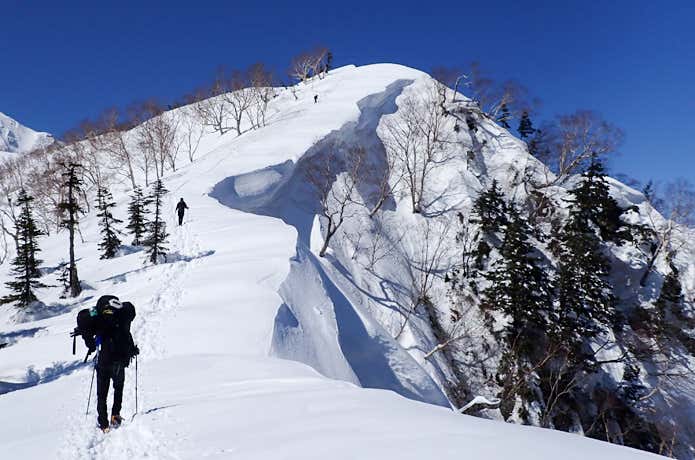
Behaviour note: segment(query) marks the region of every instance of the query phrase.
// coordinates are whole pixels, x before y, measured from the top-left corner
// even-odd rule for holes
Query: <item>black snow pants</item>
[[[179,211],[178,214],[178,225],[181,226],[183,222],[184,214],[184,212]]]
[[[98,423],[101,428],[105,428],[109,426],[109,421],[107,409],[107,398],[109,390],[110,381],[113,380],[114,395],[111,415],[120,415],[125,375],[125,366],[121,363],[111,363],[103,365],[97,365],[97,401]]]

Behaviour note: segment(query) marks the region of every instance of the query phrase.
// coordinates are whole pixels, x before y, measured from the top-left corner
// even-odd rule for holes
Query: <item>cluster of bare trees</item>
[[[112,181],[127,180],[133,188],[143,177],[147,186],[152,179],[161,178],[167,170],[176,170],[178,155],[185,150],[192,161],[202,134],[200,125],[173,111],[166,111],[152,100],[129,106],[126,111],[111,109],[106,110],[94,120],[85,120],[64,135],[62,141],[3,162],[0,166],[0,199],[3,203],[0,225],[5,234],[13,237],[15,217],[13,198],[20,189],[25,189],[34,199],[34,211],[44,232],[51,233],[58,230],[61,217],[58,206],[64,199],[60,164],[79,164],[78,178],[84,185],[79,199],[89,212],[92,201],[88,197],[101,187],[108,186]]]
[[[345,221],[356,214],[356,207],[360,202],[357,195],[357,187],[362,178],[365,156],[365,149],[361,147],[346,148],[338,144],[331,144],[326,150],[310,159],[306,171],[306,178],[316,196],[319,214],[324,218],[326,225],[324,242],[318,255],[324,257],[332,238]]]
[[[647,254],[647,265],[643,275],[640,280],[640,285],[644,286],[659,257],[664,254],[668,256],[680,250],[688,241],[688,235],[684,235],[681,230],[681,226],[695,227],[695,186],[685,178],[678,178],[666,184],[661,190],[650,182],[644,189],[645,196],[652,206],[661,214],[664,219],[657,219],[651,212],[647,215],[654,230],[652,234],[653,238]]]
[[[454,141],[451,129],[446,129],[446,114],[440,107],[436,99],[430,97],[426,99],[414,94],[405,96],[399,103],[399,111],[384,121],[382,139],[387,155],[388,171],[404,183],[410,197],[413,213],[422,213],[426,206],[424,200],[431,174],[435,169],[451,159]],[[385,185],[397,182],[388,177],[379,184],[382,192],[377,204],[383,203],[384,195],[391,192]],[[435,86],[434,93],[438,92]]]
[[[249,129],[254,129],[265,126],[268,104],[275,95],[273,84],[274,80],[272,73],[261,63],[257,63],[244,70],[235,70],[230,72],[219,70],[212,83],[208,86],[199,90],[196,94],[194,99],[197,103],[193,106],[196,114],[203,125],[222,135],[233,129],[239,135]]]
[[[602,158],[616,152],[623,139],[623,133],[619,128],[603,119],[595,112],[587,110],[579,110],[571,114],[558,116],[553,122],[546,123],[541,130],[542,137],[536,142],[537,157],[555,172],[556,178],[547,185],[560,184],[570,176],[579,172],[584,169],[591,159],[592,155],[596,155]]]
[[[623,137],[622,131],[595,112],[588,110],[578,110],[572,113],[558,116],[542,124],[541,129],[531,129],[532,134],[528,140],[530,152],[549,167],[555,175],[542,184],[535,184],[541,187],[560,184],[570,176],[579,172],[585,167],[593,154],[603,157],[615,153],[621,144]],[[528,91],[524,86],[513,80],[498,81],[487,74],[478,62],[472,62],[465,71],[451,67],[436,67],[431,74],[441,84],[440,101],[446,102],[447,89],[453,88],[454,92],[460,90],[468,95],[472,100],[472,104],[467,104],[462,110],[479,113],[508,127],[511,120],[520,119],[524,115],[533,114],[540,103],[539,99],[530,97]]]
[[[56,229],[60,219],[56,214],[56,207],[61,199],[59,162],[81,164],[80,173],[85,192],[84,202],[89,211],[90,202],[86,196],[112,181],[126,180],[134,189],[142,179],[146,186],[160,178],[168,171],[176,171],[182,156],[193,162],[207,128],[222,135],[232,130],[239,135],[250,129],[255,129],[266,125],[269,102],[276,96],[275,79],[271,70],[262,63],[256,63],[243,70],[219,71],[211,83],[184,97],[173,106],[164,106],[152,100],[133,104],[123,110],[115,108],[106,109],[94,120],[85,120],[64,134],[62,141],[3,163],[0,167],[1,198],[7,206],[2,211],[0,226],[5,230],[4,237],[12,232],[12,196],[21,188],[27,189],[35,199],[35,211],[46,232]],[[304,80],[313,76],[324,77],[331,65],[332,55],[326,47],[318,47],[310,51],[301,53],[293,59],[292,69],[304,69],[301,74],[292,73]]]
[[[315,76],[322,80],[332,66],[332,54],[327,47],[319,46],[309,51],[302,52],[292,58],[288,72],[290,77],[302,82],[306,81],[310,78]]]
[[[455,102],[456,92],[460,90],[470,97],[473,103],[471,109],[475,109],[494,119],[498,119],[503,110],[508,110],[510,118],[519,118],[523,112],[530,112],[539,104],[539,100],[533,100],[529,97],[527,88],[514,80],[497,81],[488,75],[478,62],[472,62],[465,71],[456,67],[435,67],[432,71],[433,78],[445,86],[454,90],[451,102]]]

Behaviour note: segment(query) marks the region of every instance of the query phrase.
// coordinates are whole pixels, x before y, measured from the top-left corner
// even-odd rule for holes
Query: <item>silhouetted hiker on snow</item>
[[[182,224],[185,211],[188,207],[183,198],[181,198],[176,207],[176,208],[178,215],[178,225],[181,226]]]
[[[318,101],[318,95],[317,93],[314,97],[314,102],[317,103]]]
[[[125,375],[125,368],[129,365],[132,358],[139,354],[139,349],[134,343],[130,330],[130,326],[136,314],[133,304],[129,302],[121,303],[117,297],[110,295],[100,297],[95,307],[78,312],[76,333],[81,335],[89,351],[88,355],[95,351],[99,345],[99,350],[96,360],[98,425],[101,430],[105,432],[109,430],[109,426],[118,428],[123,420],[120,415]],[[110,423],[108,418],[107,405],[107,398],[111,380],[113,380],[114,395]]]

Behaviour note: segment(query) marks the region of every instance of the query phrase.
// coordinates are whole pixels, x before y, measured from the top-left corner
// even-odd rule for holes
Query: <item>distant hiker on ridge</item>
[[[314,102],[317,103],[318,101],[318,94],[315,94],[314,97]]]
[[[117,297],[110,295],[105,295],[100,297],[95,307],[82,310],[77,314],[77,331],[82,337],[89,351],[88,355],[100,347],[96,359],[98,427],[105,432],[109,432],[109,427],[118,428],[124,419],[120,416],[125,376],[125,369],[133,358],[139,354],[139,349],[134,343],[130,330],[131,323],[136,316],[135,309],[132,303],[126,302],[121,303]],[[113,380],[114,395],[110,423],[108,418],[107,405],[107,398],[111,380]]]
[[[182,224],[185,211],[188,207],[183,198],[181,198],[176,207],[176,208],[178,215],[178,225],[181,226]]]

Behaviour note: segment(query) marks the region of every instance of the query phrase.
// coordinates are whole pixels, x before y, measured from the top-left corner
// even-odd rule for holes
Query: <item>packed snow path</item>
[[[236,138],[232,135],[206,137],[205,157],[167,178],[171,259],[165,265],[142,267],[143,253],[133,253],[108,262],[98,261],[94,239],[79,248],[81,277],[92,287],[64,314],[17,325],[14,331],[39,329],[39,333],[25,335],[1,352],[0,381],[20,380],[30,363],[39,378],[32,387],[0,395],[0,411],[5,422],[0,430],[0,447],[4,458],[40,459],[60,457],[69,459],[212,458],[259,459],[335,458],[346,459],[499,458],[628,459],[652,457],[647,454],[559,432],[510,425],[458,415],[449,409],[407,399],[391,391],[361,388],[350,382],[327,378],[303,363],[270,357],[276,319],[283,300],[278,293],[290,273],[290,260],[297,255],[297,230],[277,218],[230,209],[209,195],[212,187],[226,179],[298,159],[314,142],[360,117],[357,102],[370,95],[380,93],[397,80],[419,78],[421,73],[397,66],[379,65],[338,70],[326,80],[304,87],[297,102],[286,92],[274,102],[277,113],[268,127]],[[94,399],[89,417],[83,417],[92,369],[77,362],[85,348],[79,347],[76,359],[69,355],[68,335],[78,309],[92,304],[97,296],[111,292],[135,303],[138,313],[132,329],[142,352],[139,361],[139,412],[134,419],[134,365],[127,370],[123,413],[126,424],[105,436],[95,429]],[[175,227],[173,209],[178,197],[184,197],[191,208],[183,228]],[[46,242],[45,260],[57,263],[64,247],[63,234]],[[96,234],[93,221],[82,228],[85,235]],[[335,353],[335,366],[345,366],[343,354]],[[320,104],[313,104],[312,93],[321,94]]]

